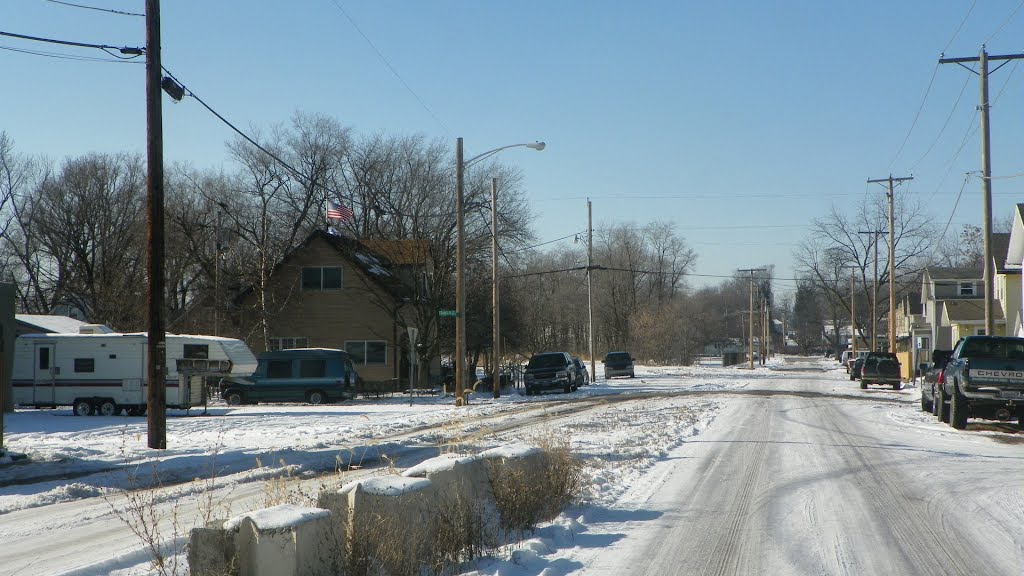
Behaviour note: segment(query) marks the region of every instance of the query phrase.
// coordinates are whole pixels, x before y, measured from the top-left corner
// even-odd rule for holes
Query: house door
[[[34,365],[33,398],[35,404],[53,404],[56,370],[54,365],[55,357],[55,343],[38,343],[34,350]]]

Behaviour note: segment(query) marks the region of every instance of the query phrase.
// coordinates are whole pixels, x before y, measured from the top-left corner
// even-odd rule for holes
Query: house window
[[[345,345],[345,350],[351,357],[353,362],[356,366],[369,365],[382,365],[386,364],[387,356],[387,346],[386,341],[348,341]]]
[[[928,336],[923,336],[919,338],[919,343],[918,348],[924,350],[930,350],[930,340]]]
[[[267,379],[284,378],[291,378],[291,360],[272,360],[267,363]]]
[[[961,282],[959,285],[959,294],[962,296],[975,296],[975,287],[974,282]]]
[[[75,358],[73,362],[74,364],[74,373],[91,373],[95,372],[95,362],[94,358]]]
[[[976,335],[981,336],[982,336],[986,335],[985,328],[978,328],[976,331]]]
[[[183,357],[186,359],[209,359],[208,345],[204,344],[184,344],[183,349]]]
[[[278,337],[270,339],[270,351],[274,351],[297,348],[305,348],[309,347],[308,342],[308,338],[304,337]]]
[[[342,272],[340,267],[304,267],[302,270],[302,290],[312,291],[340,290],[342,285]]]

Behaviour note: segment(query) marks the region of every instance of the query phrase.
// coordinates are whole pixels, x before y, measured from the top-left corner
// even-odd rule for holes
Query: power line
[[[130,59],[120,58],[104,58],[85,56],[79,56],[70,54],[22,49],[0,45],[0,50],[4,50],[17,53],[38,56],[76,61],[122,64],[144,64],[144,61],[138,61]]]
[[[949,41],[943,49],[942,52],[944,52],[948,49],[959,34],[967,20],[974,8],[977,3],[977,0],[973,0],[967,12],[952,36]]]
[[[587,230],[582,230],[584,231],[575,232],[566,236],[565,236],[548,241],[539,243],[534,245],[515,249],[507,252],[507,253],[512,254],[528,250],[542,246],[550,244],[571,238],[583,233]]]
[[[52,3],[73,7],[92,10],[105,12],[120,15],[130,16],[145,17],[145,14],[139,13],[134,13],[104,8],[76,4],[59,0],[46,0]]]
[[[108,50],[116,50],[124,54],[134,57],[140,56],[145,53],[144,48],[132,47],[120,47],[102,44],[98,44],[39,37],[8,32],[0,31],[0,36],[4,36],[26,40],[70,46],[100,49],[105,51]]]
[[[357,32],[375,52],[379,58],[402,85],[433,118],[450,137],[451,133],[445,124],[439,117],[411,87],[398,72],[387,58],[367,36],[341,4],[339,0],[332,0],[333,4],[338,8]]]
[[[989,44],[991,40],[1003,30],[1009,22],[1013,19],[1024,4],[1024,0],[1022,0],[1014,9],[1008,16],[1000,26],[982,43],[985,44]]]

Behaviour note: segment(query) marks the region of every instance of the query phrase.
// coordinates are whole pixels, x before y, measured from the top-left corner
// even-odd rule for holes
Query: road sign
[[[457,317],[458,315],[457,311],[455,310],[439,310],[439,317]]]

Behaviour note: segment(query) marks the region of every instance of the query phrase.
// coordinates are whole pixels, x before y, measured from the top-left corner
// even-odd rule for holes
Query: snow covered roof
[[[23,332],[64,333],[78,333],[81,326],[87,323],[67,316],[53,315],[15,314],[15,321],[20,324]]]

